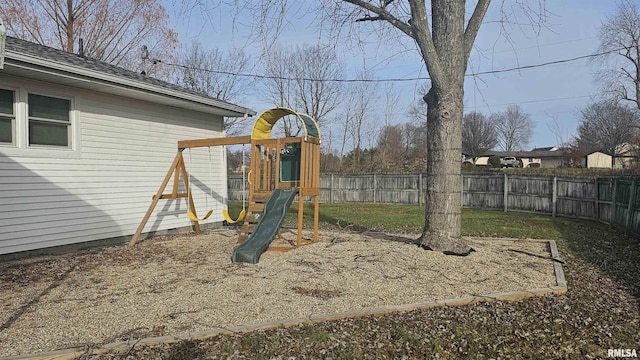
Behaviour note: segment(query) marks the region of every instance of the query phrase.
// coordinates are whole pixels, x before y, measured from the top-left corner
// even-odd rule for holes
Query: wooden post
[[[553,177],[552,192],[552,217],[556,217],[557,211],[557,177],[555,176]]]
[[[461,173],[460,179],[461,183],[460,191],[461,197],[461,208],[464,208],[464,175]]]
[[[180,169],[186,189],[190,189],[189,177],[186,169],[184,165],[183,159],[180,165]],[[197,214],[191,191],[188,191],[188,197],[189,207],[195,218],[197,218]],[[192,221],[194,224],[194,230],[196,234],[200,234],[201,232],[199,221]]]
[[[377,180],[375,172],[373,175],[373,204],[376,204],[376,186]]]
[[[418,201],[420,206],[422,206],[425,199],[423,199],[423,175],[420,171],[420,173],[418,173],[418,182],[419,192],[418,197],[419,195],[419,199]]]
[[[504,173],[504,185],[503,198],[503,202],[504,212],[507,212],[508,208],[508,204],[507,206],[508,200],[508,178],[507,173]]]
[[[330,199],[330,203],[333,203],[334,201],[334,195],[333,191],[334,185],[334,175],[332,172],[330,175],[330,191],[329,195]]]
[[[314,198],[314,217],[313,242],[319,242],[319,207],[320,185],[320,160],[321,156],[320,149],[320,144],[314,144],[312,148],[313,148],[314,152],[313,171],[314,187],[317,187],[317,194]]]
[[[595,189],[595,210],[596,220],[600,221],[600,213],[599,194],[599,186],[598,179],[597,175],[594,179]]]
[[[305,191],[307,185],[306,178],[311,170],[308,157],[310,154],[308,153],[309,145],[305,142],[301,142],[300,145],[301,152],[299,173],[300,175],[299,184],[298,201],[299,199],[298,207],[297,230],[297,235],[296,246],[298,247],[302,246],[302,231],[303,225],[304,203],[304,198],[303,194]],[[276,152],[278,154],[280,153],[279,146]],[[278,163],[279,161],[279,154],[278,156]],[[314,208],[315,210],[315,203]]]
[[[614,184],[612,193],[612,197],[611,204],[612,208],[610,214],[611,217],[609,223],[610,227],[613,227],[616,216],[616,199],[618,183],[618,179],[617,176],[614,180]]]
[[[628,202],[626,215],[625,220],[625,232],[629,233],[629,228],[631,216],[632,215],[635,192],[636,180],[634,177],[630,186],[630,192]]]

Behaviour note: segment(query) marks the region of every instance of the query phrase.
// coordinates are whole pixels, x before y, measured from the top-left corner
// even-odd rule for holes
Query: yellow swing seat
[[[243,211],[242,209],[238,217],[238,219],[234,220],[231,218],[229,214],[227,209],[224,209],[222,212],[224,218],[227,222],[232,224],[240,221],[243,220],[246,214],[246,212],[243,208]]]
[[[199,219],[192,211],[188,211],[187,214],[189,218],[195,222],[196,222],[208,219],[211,216],[213,212],[213,211],[211,208],[205,215],[205,216]]]

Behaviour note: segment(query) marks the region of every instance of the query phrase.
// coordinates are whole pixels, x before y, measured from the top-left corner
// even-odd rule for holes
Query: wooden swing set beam
[[[235,137],[211,138],[178,141],[178,148],[181,149],[201,147],[219,146],[226,145],[233,145],[246,144],[251,143],[251,136],[239,136]]]

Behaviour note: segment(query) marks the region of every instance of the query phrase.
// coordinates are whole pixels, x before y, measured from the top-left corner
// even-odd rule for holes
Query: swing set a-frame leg
[[[196,213],[194,203],[191,193],[178,193],[178,183],[181,174],[184,182],[185,189],[189,189],[189,182],[182,154],[182,149],[176,155],[170,168],[157,192],[153,197],[153,199],[145,215],[129,243],[129,247],[135,245],[155,208],[160,199],[175,199],[188,197],[189,205],[195,215]],[[163,194],[166,187],[172,176],[174,176],[174,182],[171,194]],[[200,234],[200,227],[198,222],[194,220],[194,229],[197,234]]]

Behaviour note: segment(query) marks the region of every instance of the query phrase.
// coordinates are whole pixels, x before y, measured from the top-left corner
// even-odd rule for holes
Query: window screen
[[[29,145],[69,146],[70,120],[70,100],[51,97],[41,95],[29,94],[28,98],[29,118]]]

